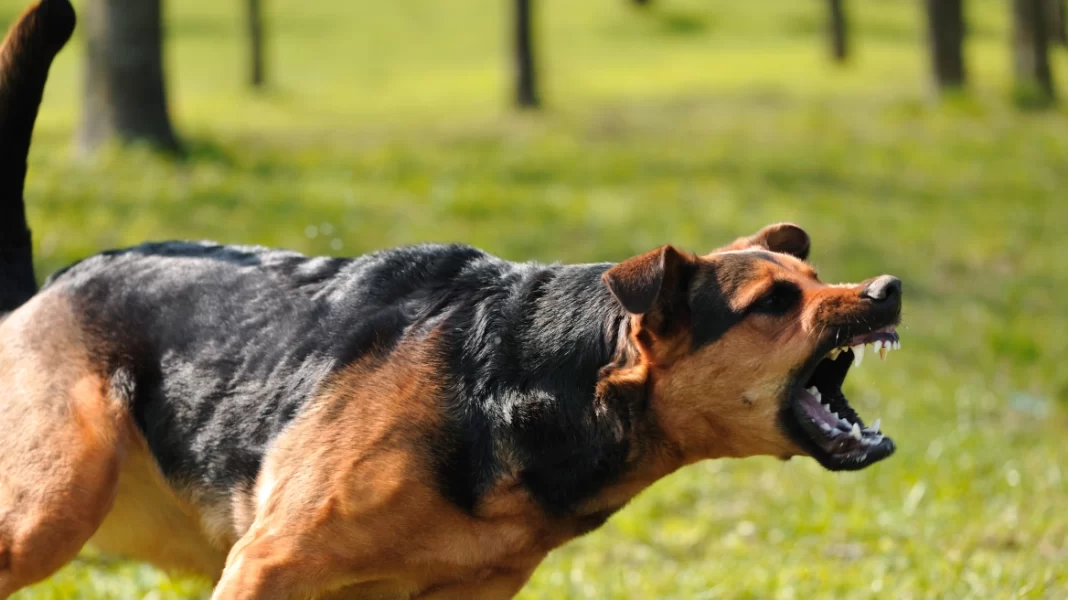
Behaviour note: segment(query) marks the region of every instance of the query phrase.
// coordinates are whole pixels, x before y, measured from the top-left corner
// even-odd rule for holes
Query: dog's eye
[[[798,301],[800,297],[800,291],[795,285],[784,282],[777,282],[770,290],[750,306],[750,311],[767,314],[782,314],[790,310]]]

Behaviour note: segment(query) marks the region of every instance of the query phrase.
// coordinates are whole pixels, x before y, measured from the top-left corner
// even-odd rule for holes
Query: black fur
[[[175,483],[203,491],[220,491],[255,480],[267,444],[316,394],[334,371],[371,352],[386,359],[397,343],[418,343],[437,330],[446,387],[445,428],[426,440],[442,493],[468,511],[504,472],[513,472],[549,513],[565,514],[627,468],[629,429],[644,406],[644,389],[616,391],[616,397],[594,398],[598,375],[615,360],[620,336],[626,333],[627,314],[599,278],[609,264],[568,266],[511,263],[465,246],[426,245],[392,249],[352,259],[306,258],[293,253],[258,248],[186,243],[149,244],[90,257],[51,278],[46,285],[70,298],[96,346],[90,349],[129,398],[131,409],[165,475]]]
[[[625,312],[599,279],[609,265],[560,266],[516,265],[489,258],[465,274],[457,284],[465,297],[445,319],[448,371],[452,375],[448,425],[436,447],[442,487],[450,498],[469,509],[504,469],[514,468],[532,495],[551,513],[564,514],[624,470],[629,447],[625,436],[617,435],[625,415],[615,412],[597,415],[594,390],[600,370],[613,361]],[[516,464],[505,464],[503,456]]]

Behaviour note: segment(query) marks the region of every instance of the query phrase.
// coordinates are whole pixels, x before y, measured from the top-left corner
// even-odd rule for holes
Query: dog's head
[[[850,406],[840,388],[851,366],[866,357],[882,358],[900,345],[894,327],[900,319],[902,298],[901,281],[886,274],[857,284],[825,285],[806,261],[810,246],[808,234],[793,224],[776,224],[702,257],[667,246],[622,262],[604,273],[604,281],[632,318],[631,337],[649,374],[654,413],[662,430],[692,460],[709,457],[767,455],[786,457],[802,454],[812,456],[830,470],[861,469],[892,454],[894,442],[879,431],[878,421],[868,426]]]

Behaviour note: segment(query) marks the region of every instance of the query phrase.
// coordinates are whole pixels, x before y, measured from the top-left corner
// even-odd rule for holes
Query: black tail
[[[54,57],[70,38],[75,26],[75,14],[69,0],[43,0],[27,10],[9,32],[0,49],[0,315],[13,310],[36,293],[36,282],[33,269],[31,235],[26,221],[23,194],[28,154],[33,128],[50,66]]]

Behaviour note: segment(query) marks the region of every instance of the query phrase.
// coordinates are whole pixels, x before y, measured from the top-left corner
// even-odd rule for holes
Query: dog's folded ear
[[[686,264],[692,263],[693,258],[682,253],[672,246],[668,245],[621,262],[608,270],[602,275],[602,279],[624,308],[631,314],[643,315],[652,311],[657,305],[667,302],[673,303],[680,289],[682,279],[681,272]]]
[[[775,252],[791,255],[803,260],[807,259],[810,249],[810,236],[800,227],[791,223],[780,223],[766,226],[754,235],[739,238],[727,246],[721,248],[716,252],[735,250],[741,250],[754,247],[763,248]]]

